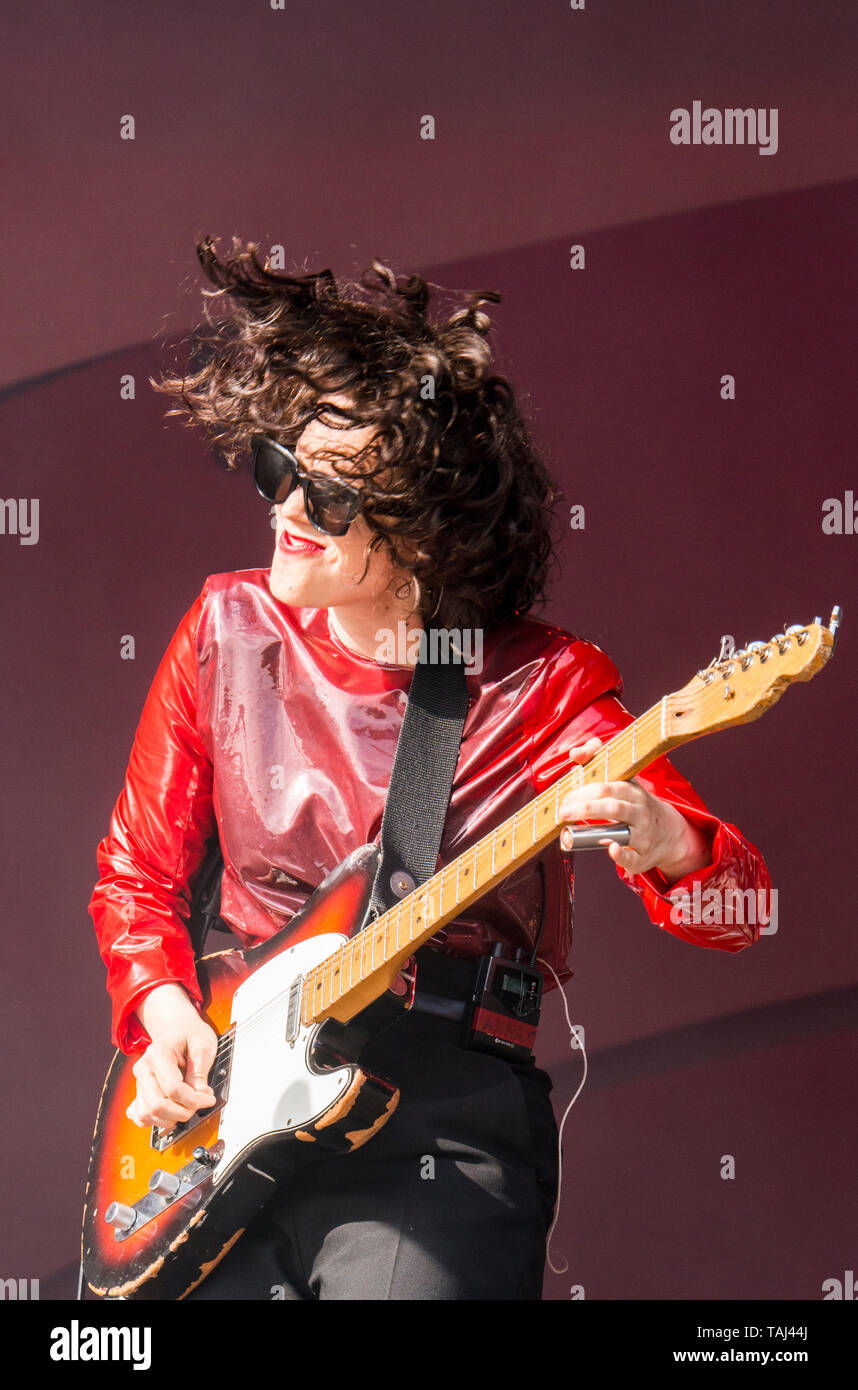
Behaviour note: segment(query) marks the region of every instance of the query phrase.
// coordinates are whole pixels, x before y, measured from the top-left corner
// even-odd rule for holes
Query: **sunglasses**
[[[306,514],[312,525],[320,532],[333,536],[343,536],[360,511],[361,495],[357,489],[336,479],[306,473],[290,450],[260,434],[252,438],[254,483],[259,494],[268,501],[277,504],[284,502],[297,484],[302,488]]]

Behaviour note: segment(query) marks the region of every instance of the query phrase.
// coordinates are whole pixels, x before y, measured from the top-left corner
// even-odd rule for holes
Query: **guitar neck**
[[[664,752],[686,740],[667,732],[667,696],[659,703],[615,735],[587,764],[579,764],[359,933],[307,975],[302,996],[302,1014],[306,1025],[333,1016],[345,1022],[387,987],[411,955],[433,935],[541,851],[561,832],[560,805],[567,793],[585,784],[629,779]]]
[[[630,779],[662,754],[701,735],[758,718],[777,701],[792,681],[809,681],[830,659],[843,612],[835,605],[827,628],[818,617],[811,624],[790,626],[769,640],[737,649],[732,636],[722,638],[721,653],[679,691],[669,695],[614,736],[587,764],[577,765],[511,817],[369,925],[307,975],[300,999],[305,1025],[332,1016],[345,1023],[386,990],[409,957],[434,934],[543,849],[561,832],[560,803],[567,793],[589,783]]]

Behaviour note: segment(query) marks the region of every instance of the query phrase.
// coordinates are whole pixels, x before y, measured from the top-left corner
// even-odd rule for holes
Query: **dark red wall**
[[[777,162],[746,151],[653,150],[643,166],[616,133],[649,111],[689,103],[718,68],[734,34],[663,28],[661,51],[684,36],[678,72],[634,61],[632,10],[599,46],[599,13],[588,15],[595,73],[578,142],[602,139],[600,94],[613,94],[604,182],[633,219],[646,178],[687,211],[592,231],[599,218],[555,197],[565,170],[551,117],[539,106],[530,132],[533,191],[553,200],[550,232],[517,237],[490,165],[505,138],[496,101],[468,157],[469,203],[461,212],[462,153],[436,148],[431,218],[370,180],[357,201],[337,201],[338,174],[352,157],[343,135],[356,71],[335,30],[303,63],[317,73],[333,51],[340,80],[327,89],[341,116],[315,127],[326,160],[271,188],[265,230],[289,228],[291,195],[350,250],[335,268],[351,273],[377,252],[454,289],[497,287],[499,361],[528,400],[537,433],[570,503],[586,506],[586,530],[565,532],[550,618],[602,645],[623,671],[627,706],[639,712],[708,663],[726,631],[743,643],[844,605],[844,626],[835,660],[809,685],[796,685],[764,720],[699,741],[674,756],[711,807],[763,849],[779,894],[779,931],[736,956],[690,947],[655,929],[607,860],[579,856],[570,1015],[586,1029],[591,1076],[566,1125],[564,1199],[554,1247],[571,1268],[545,1280],[549,1300],[583,1283],[588,1298],[821,1298],[821,1283],[853,1267],[857,963],[852,895],[856,536],[822,534],[822,501],[858,487],[854,464],[858,186],[850,150],[814,185],[771,192]],[[35,269],[6,243],[6,271],[17,286],[3,402],[2,496],[40,498],[39,544],[0,534],[4,667],[2,710],[6,952],[0,1030],[5,1126],[0,1155],[0,1277],[40,1278],[44,1298],[72,1291],[88,1145],[108,1049],[108,1001],[86,906],[95,876],[95,845],[106,830],[145,693],[170,634],[209,573],[267,563],[271,529],[247,477],[223,475],[145,384],[161,362],[159,345],[116,327],[167,311],[146,287],[150,266],[175,287],[188,272],[196,233],[261,235],[259,213],[213,216],[201,193],[194,227],[173,216],[171,196],[183,197],[185,165],[161,152],[146,166],[148,222],[131,221],[85,288],[90,317],[77,356],[129,344],[77,366],[66,335],[52,343],[51,317],[83,319],[80,278],[67,295],[61,278],[98,248],[102,219],[116,229],[122,210],[88,198],[84,77],[71,69],[60,159],[68,191],[51,206],[57,257]],[[804,71],[833,93],[818,130],[821,151],[838,94],[843,52],[834,45],[794,64],[776,43],[771,56],[758,26],[755,58],[736,96],[719,77],[712,102],[805,107]],[[203,71],[220,95],[193,138],[179,85],[184,159],[203,159],[225,185],[242,171],[217,153],[216,123],[238,107],[238,90],[212,44],[173,76],[197,92]],[[540,1049],[561,1115],[579,1077],[557,996],[551,996]],[[537,7],[494,7],[493,51],[514,51],[523,24],[540,53],[557,39]],[[490,79],[454,23],[443,44],[457,78],[438,76],[434,100],[459,90],[465,65]],[[759,171],[734,203],[721,183],[705,208],[704,159],[723,178],[730,155]],[[130,75],[169,62],[167,20],[161,32],[123,50]],[[29,36],[25,48],[43,84],[64,51]],[[289,251],[315,268],[327,262],[312,231],[290,239]],[[12,150],[32,151],[40,141],[22,114]],[[383,246],[365,232],[383,202],[388,225]],[[199,278],[191,276],[179,327],[197,310]],[[15,206],[22,230],[35,215],[21,184]],[[568,247],[586,245],[587,271],[568,270]],[[119,400],[119,376],[132,372],[138,398]],[[719,399],[722,374],[736,375],[736,401]],[[15,324],[30,345],[15,376]],[[736,1155],[736,1180],[719,1178],[721,1155]],[[135,636],[136,660],[120,660],[122,635]],[[648,72],[652,105],[631,100]],[[264,58],[260,29],[241,42]],[[518,116],[530,94],[507,88]],[[796,114],[803,149],[816,147]]]

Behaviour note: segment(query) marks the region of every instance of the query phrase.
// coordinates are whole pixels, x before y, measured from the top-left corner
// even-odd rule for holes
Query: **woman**
[[[157,382],[233,465],[251,448],[258,488],[272,501],[276,532],[271,568],[211,576],[170,643],[145,704],[122,792],[98,854],[100,877],[90,904],[113,1000],[113,1041],[138,1057],[131,1117],[140,1126],[184,1120],[214,1099],[207,1081],[216,1035],[199,1013],[200,995],[186,923],[189,897],[215,830],[225,857],[220,911],[244,945],[284,929],[315,886],[353,849],[376,838],[420,633],[431,627],[470,633],[469,708],[440,854],[445,864],[631,721],[615,666],[595,645],[526,616],[542,597],[550,555],[548,478],[506,380],[493,372],[484,304],[500,296],[478,293],[444,323],[429,322],[427,284],[416,274],[403,284],[378,261],[358,285],[338,285],[329,272],[292,278],[261,265],[252,246],[220,261],[209,238],[197,253],[226,310],[194,371]],[[539,1299],[546,1237],[557,1193],[557,1134],[545,1071],[463,1048],[459,1025],[435,1012],[412,1012],[374,1042],[361,1063],[397,1081],[401,1105],[372,1141],[352,1154],[321,1159],[274,1198],[192,1298]],[[665,757],[636,779],[573,792],[562,804],[563,820],[622,821],[631,825],[630,844],[608,846],[622,880],[640,896],[651,921],[690,942],[736,951],[755,939],[752,925],[680,925],[669,892],[689,891],[693,883],[766,891],[769,878],[757,849],[713,815]],[[432,939],[419,974],[435,999],[465,999],[477,956],[520,948],[568,979],[570,861],[557,841]]]

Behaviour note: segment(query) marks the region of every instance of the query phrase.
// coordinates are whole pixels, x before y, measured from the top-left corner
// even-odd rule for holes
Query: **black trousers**
[[[533,1064],[517,1065],[460,1046],[459,1025],[426,1014],[409,1014],[385,1031],[365,1050],[361,1065],[392,1080],[402,1090],[397,1110],[371,1140],[353,1153],[319,1158],[279,1190],[207,1279],[187,1297],[191,1300],[540,1300],[542,1292],[546,1234],[552,1220],[557,1188],[557,1127],[549,1095],[553,1085],[547,1073]]]

